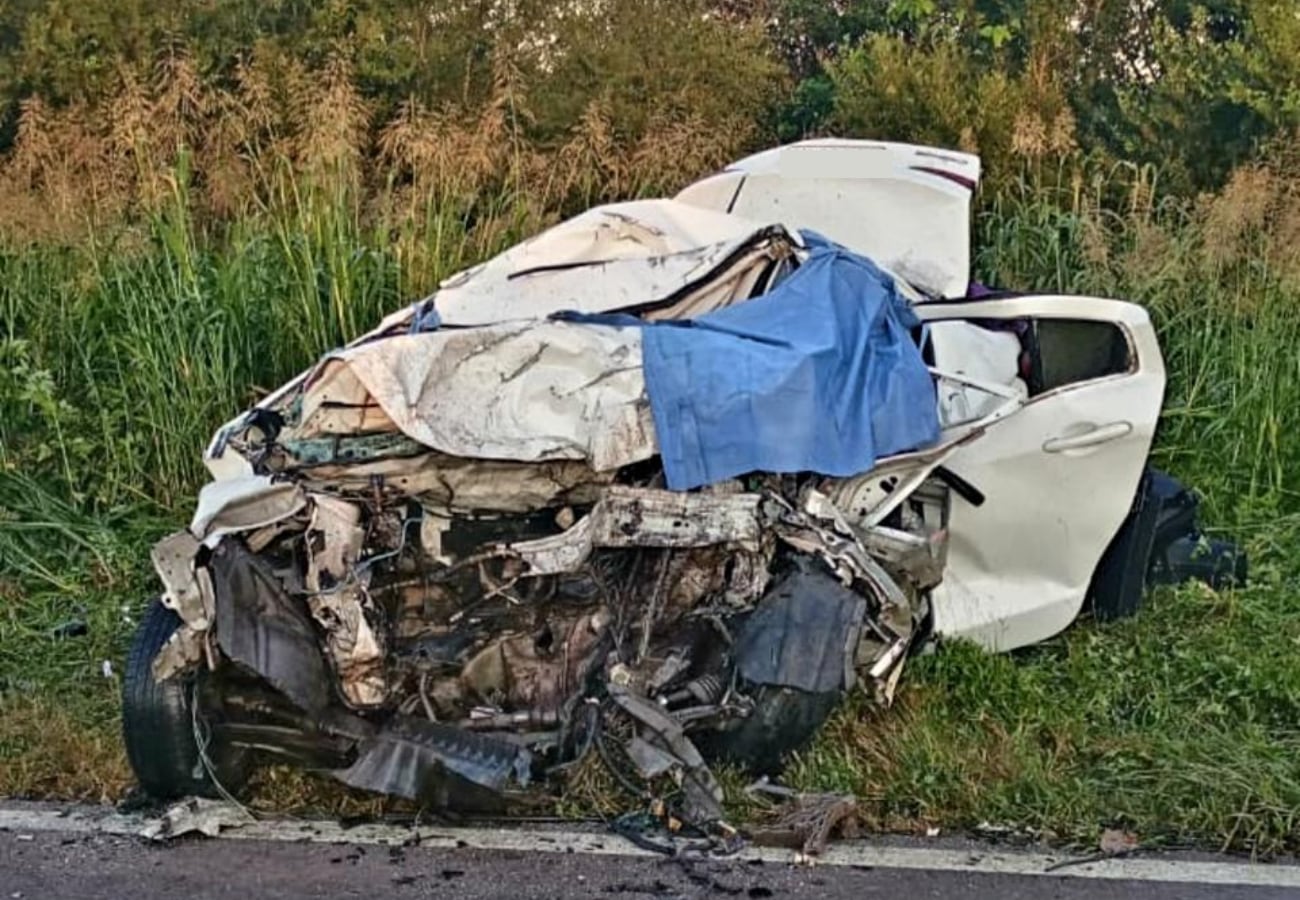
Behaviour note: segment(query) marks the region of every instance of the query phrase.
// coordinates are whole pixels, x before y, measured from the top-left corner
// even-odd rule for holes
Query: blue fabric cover
[[[934,383],[908,330],[919,322],[893,282],[868,259],[805,232],[812,254],[803,264],[763,296],[689,320],[644,324],[644,371],[668,486],[676,491],[695,488],[754,471],[785,473],[807,471],[845,477],[870,469],[877,458],[933,444],[940,436]]]

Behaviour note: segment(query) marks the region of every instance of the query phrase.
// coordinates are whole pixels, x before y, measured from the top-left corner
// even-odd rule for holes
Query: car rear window
[[[1123,330],[1114,323],[1093,320],[1039,319],[1034,322],[1033,335],[1035,345],[1030,390],[1031,394],[1038,394],[1072,384],[1127,372],[1132,369],[1129,343]]]

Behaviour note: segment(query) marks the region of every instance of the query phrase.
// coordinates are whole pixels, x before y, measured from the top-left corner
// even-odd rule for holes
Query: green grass
[[[1271,852],[1294,845],[1300,801],[1300,668],[1294,664],[1300,632],[1286,588],[1264,585],[1221,597],[1195,587],[1161,593],[1139,618],[1102,627],[1084,622],[1046,644],[1016,655],[992,656],[969,646],[951,646],[912,665],[898,708],[881,712],[859,702],[846,709],[792,769],[793,783],[810,789],[851,791],[867,799],[878,824],[889,827],[1008,825],[1086,840],[1104,826],[1127,827],[1152,844],[1191,843]]]
[[[1268,265],[1267,234],[1232,258],[1207,262],[1205,220],[1184,212],[1108,214],[1101,218],[1106,253],[1089,250],[1086,220],[1072,203],[1023,192],[993,199],[981,216],[979,270],[998,285],[1121,296],[1147,305],[1160,328],[1170,381],[1156,460],[1203,491],[1208,524],[1249,543],[1254,581],[1249,589],[1217,595],[1196,587],[1158,593],[1136,619],[1102,626],[1084,620],[1045,645],[1006,657],[951,645],[910,665],[895,708],[881,712],[859,699],[848,705],[789,772],[795,785],[857,792],[878,827],[1016,825],[1087,841],[1102,827],[1121,824],[1151,842],[1181,841],[1269,852],[1300,845],[1300,620],[1296,615],[1300,567],[1293,555],[1300,529],[1300,362],[1300,289]],[[293,193],[278,207],[217,234],[206,234],[190,220],[182,186],[166,215],[96,246],[0,250],[0,793],[114,799],[130,783],[117,740],[117,674],[134,618],[154,586],[146,563],[149,543],[183,521],[202,477],[199,453],[214,427],[318,356],[414,297],[412,292],[529,230],[534,219],[502,197],[476,223],[429,208],[422,220],[369,223],[344,193]],[[300,803],[302,783],[274,774],[267,802]],[[86,624],[84,636],[63,636],[73,620]]]

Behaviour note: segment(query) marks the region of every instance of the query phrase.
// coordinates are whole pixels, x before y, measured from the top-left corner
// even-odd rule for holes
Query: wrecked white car
[[[1168,548],[1191,524],[1165,512],[1145,468],[1166,382],[1159,346],[1145,310],[1117,300],[1060,296],[968,296],[970,198],[980,175],[975,156],[862,141],[811,141],[754,155],[676,196],[597,207],[446,281],[438,291],[320,362],[218,432],[204,456],[212,473],[190,527],[158,543],[152,558],[166,590],[144,618],[127,667],[124,710],[127,753],[143,788],[158,796],[237,790],[257,758],[277,758],[331,773],[348,785],[437,805],[488,808],[530,785],[551,783],[593,753],[625,783],[669,785],[680,817],[699,823],[720,817],[720,792],[707,761],[721,757],[767,772],[808,739],[855,684],[889,703],[908,657],[934,636],[971,639],[997,651],[1037,643],[1067,627],[1086,605],[1122,612],[1158,561],[1179,569]],[[1242,559],[1217,546],[1210,575],[1241,578]]]

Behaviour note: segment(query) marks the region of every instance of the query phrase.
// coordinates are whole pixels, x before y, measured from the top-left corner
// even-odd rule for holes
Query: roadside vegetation
[[[1129,2],[1032,4],[1015,0],[716,3],[653,0],[584,4],[363,2],[151,5],[119,0],[79,11],[36,0],[0,11],[0,709],[0,793],[117,801],[131,784],[117,737],[118,671],[133,623],[155,586],[147,561],[150,543],[186,521],[203,474],[199,454],[213,428],[318,357],[458,270],[595,201],[669,192],[749,150],[812,133],[936,142],[981,152],[989,175],[977,210],[977,278],[1000,287],[1120,296],[1146,305],[1158,324],[1171,377],[1155,460],[1203,493],[1207,524],[1248,544],[1252,586],[1218,594],[1195,586],[1156,593],[1136,619],[1102,625],[1084,621],[1045,645],[1005,657],[954,645],[912,662],[893,710],[853,701],[788,773],[795,786],[854,791],[880,828],[1018,826],[1085,841],[1103,827],[1126,827],[1151,843],[1184,842],[1269,852],[1300,846],[1300,481],[1300,195],[1294,134],[1300,120],[1300,25],[1289,2],[1161,2],[1134,19]],[[298,780],[273,772],[263,780],[263,804],[300,804],[314,796]],[[1062,27],[1066,9],[1086,9],[1075,31]]]

